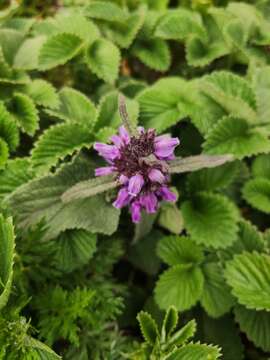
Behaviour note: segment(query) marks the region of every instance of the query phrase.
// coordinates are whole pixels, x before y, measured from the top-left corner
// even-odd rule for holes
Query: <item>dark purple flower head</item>
[[[115,135],[111,137],[111,145],[100,143],[95,143],[94,148],[107,161],[108,166],[95,169],[95,176],[103,176],[113,174],[121,186],[117,198],[113,204],[117,209],[129,205],[130,207],[133,222],[138,223],[141,218],[141,211],[144,210],[148,213],[154,213],[157,211],[159,202],[163,200],[168,201],[176,201],[176,197],[174,193],[170,191],[168,187],[169,177],[169,170],[167,161],[174,159],[174,149],[180,143],[178,138],[173,138],[169,135],[165,135],[157,136],[154,129],[145,130],[142,126],[138,128],[138,135],[131,137],[123,125],[119,129],[119,135]]]

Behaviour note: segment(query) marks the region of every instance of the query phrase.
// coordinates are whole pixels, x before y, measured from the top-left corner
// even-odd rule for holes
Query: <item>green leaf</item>
[[[164,342],[168,338],[175,329],[177,325],[178,321],[178,315],[177,311],[175,307],[171,306],[166,312],[162,325],[161,336]]]
[[[55,88],[48,82],[44,80],[38,79],[37,79],[26,85],[25,89],[25,93],[38,105],[39,105],[53,109],[58,107],[59,105],[59,98]]]
[[[171,64],[171,57],[170,50],[168,44],[164,40],[160,39],[150,39],[147,41],[145,40],[136,42],[132,50],[135,57],[136,57],[143,63],[147,66],[154,70],[163,72],[168,70]]]
[[[80,37],[77,36],[77,35],[65,33],[62,33],[49,37],[43,45],[40,51],[39,56],[39,61],[38,68],[41,70],[48,70],[57,66],[65,64],[66,62],[70,60],[77,55],[81,50],[84,44]]]
[[[262,349],[266,352],[270,352],[270,340],[269,336],[270,330],[270,313],[265,311],[259,311],[249,310],[242,306],[237,306],[234,310],[236,320],[239,324],[241,329],[246,335],[250,341],[251,341],[258,347]]]
[[[155,299],[157,303],[161,309],[165,309],[172,305],[176,307],[177,310],[182,311],[187,310],[197,303],[201,296],[203,289],[204,278],[201,269],[197,267],[193,267],[189,265],[176,265],[163,273],[159,278],[156,284],[155,291]]]
[[[206,76],[201,81],[201,91],[215,101],[224,108],[227,113],[237,118],[242,118],[251,123],[257,123],[256,106],[256,100],[254,92],[246,81],[241,77],[226,71],[219,71]]]
[[[24,340],[24,346],[28,347],[32,349],[35,349],[37,354],[38,354],[40,360],[58,360],[63,359],[58,355],[50,348],[45,344],[36,339],[33,338],[29,336],[25,336],[27,337]]]
[[[244,360],[244,347],[242,344],[239,330],[235,323],[233,318],[229,315],[224,316],[218,319],[213,319],[206,315],[206,313],[200,312],[199,317],[197,317],[198,330],[196,335],[199,340],[206,343],[210,343],[217,344],[221,347],[222,351],[222,360],[233,360],[231,359]]]
[[[226,263],[225,276],[227,282],[232,288],[233,295],[237,297],[239,303],[251,309],[262,310],[270,310],[270,256],[264,254],[260,254],[256,252],[251,253],[246,252],[234,256],[233,260]]]
[[[189,66],[194,66],[203,67],[209,64],[216,59],[229,54],[230,50],[229,49],[224,42],[214,41],[204,42],[201,38],[197,36],[192,36],[194,37],[189,38],[186,45],[186,55],[187,61]]]
[[[197,326],[195,320],[191,320],[184,326],[179,330],[174,333],[167,342],[167,345],[173,346],[172,345],[177,346],[182,345],[186,342],[191,338],[193,337],[196,331]]]
[[[94,176],[93,171],[93,164],[83,158],[77,157],[72,164],[67,164],[60,169],[56,174],[43,177],[29,182],[21,186],[7,198],[6,203],[11,209],[16,218],[17,226],[25,231],[42,220],[43,218],[48,225],[48,229],[45,235],[46,239],[56,238],[59,233],[68,229],[83,229],[93,233],[98,232],[109,235],[115,231],[117,227],[119,219],[119,211],[110,204],[106,202],[103,196],[99,195],[87,199],[79,200],[66,204],[61,201],[61,197],[64,192],[78,182],[88,179],[90,176]]]
[[[234,300],[231,294],[230,295],[230,290],[226,283],[222,273],[222,267],[217,263],[209,263],[204,265],[203,270],[204,275],[205,279],[203,293],[200,301],[205,311],[211,316],[216,318],[221,316],[228,312],[234,304]]]
[[[58,161],[68,155],[70,155],[84,147],[90,148],[93,142],[93,137],[86,126],[78,123],[73,123],[65,123],[54,125],[49,128],[45,131],[43,133],[35,144],[31,155],[31,161],[36,172],[40,174],[47,172],[53,166],[57,165]]]
[[[191,343],[175,351],[165,359],[168,360],[214,360],[218,359],[221,355],[220,349],[216,346],[197,343],[195,344]]]
[[[161,208],[159,217],[158,222],[159,225],[174,234],[180,234],[183,229],[183,220],[181,212],[175,204],[171,203],[164,203]]]
[[[270,181],[266,178],[256,178],[250,180],[246,182],[242,191],[243,197],[252,207],[266,213],[270,213]]]
[[[52,109],[47,109],[46,112],[51,115],[68,122],[68,121],[80,123],[89,126],[89,130],[92,129],[95,123],[96,115],[96,110],[94,105],[90,99],[85,95],[77,90],[67,87],[65,87],[60,90],[59,94],[59,107]]]
[[[194,172],[188,174],[187,183],[187,187],[190,193],[201,191],[212,191],[224,188],[230,185],[235,179],[239,173],[239,162],[232,162],[213,168],[209,168]]]
[[[270,66],[269,66],[261,68],[259,67],[255,69],[255,73],[252,80],[253,80],[253,85],[255,92],[258,111],[258,115],[259,119],[262,123],[268,123],[270,118],[269,100],[270,94]]]
[[[46,41],[46,37],[44,36],[39,36],[32,38],[28,38],[23,42],[18,50],[14,59],[14,67],[18,69],[29,70],[37,69],[39,64],[39,57],[40,51]]]
[[[202,261],[204,257],[203,253],[201,248],[195,244],[190,238],[182,236],[166,236],[161,239],[158,244],[157,251],[158,256],[166,263],[171,266],[176,265],[182,264],[187,265],[199,265]]]
[[[144,22],[145,17],[145,13],[144,8],[140,8],[139,10],[123,18],[121,22],[107,22],[102,28],[103,32],[107,38],[114,42],[122,48],[129,48],[133,42],[142,26]]]
[[[237,223],[239,216],[238,212],[233,203],[229,201],[225,196],[208,193],[198,193],[190,200],[184,202],[181,209],[183,214],[185,227],[193,240],[197,243],[208,247],[219,248],[225,248],[231,245],[237,239]]]
[[[1,137],[0,139],[0,169],[5,165],[8,159],[9,155],[9,150],[8,145]]]
[[[127,17],[127,12],[121,8],[121,7],[116,4],[110,2],[100,1],[92,1],[91,4],[87,5],[84,10],[84,14],[89,17],[91,18],[115,22],[120,22],[124,21]]]
[[[100,35],[99,29],[93,22],[86,19],[83,15],[76,11],[65,14],[64,12],[59,14],[55,17],[56,22],[55,25],[58,29],[58,33],[67,33],[73,35],[75,35],[80,38],[86,43],[90,43],[96,40]]]
[[[151,345],[155,345],[156,342],[159,337],[159,334],[156,322],[153,319],[149,313],[142,311],[137,315],[137,319],[139,323],[142,334],[146,342],[150,344]]]
[[[8,161],[6,165],[4,170],[0,171],[0,201],[2,201],[5,197],[16,189],[16,188],[32,179],[35,176],[30,166],[29,160],[25,158],[16,158],[16,159]]]
[[[148,229],[148,233],[143,236],[135,243],[130,246],[128,251],[128,255],[127,259],[134,267],[139,269],[147,274],[151,275],[155,275],[158,273],[161,263],[159,259],[152,250],[155,249],[158,242],[162,235],[159,231],[155,230],[152,231]],[[145,225],[144,216],[149,214],[144,214],[142,221]],[[152,215],[151,220],[155,217]],[[137,224],[140,226],[141,223]]]
[[[263,251],[264,247],[264,242],[262,234],[258,230],[252,223],[246,220],[242,219],[239,223],[239,228],[238,239],[236,243],[235,244],[237,251],[238,252],[248,251],[249,252],[256,251],[260,252]]]
[[[255,177],[259,177],[270,178],[270,155],[266,154],[264,154],[256,157],[252,163],[252,175]]]
[[[15,122],[12,118],[11,114],[8,112],[4,104],[5,103],[0,102],[0,138],[2,138],[7,144],[10,151],[15,151],[19,144],[19,132]]]
[[[246,120],[232,117],[223,117],[209,133],[206,137],[206,141],[203,146],[206,153],[211,154],[224,154],[228,153],[233,154],[235,158],[241,159],[246,156],[255,155],[259,153],[268,152],[270,149],[270,143],[268,137],[264,134],[255,129],[250,128]]]
[[[84,230],[78,229],[80,230],[67,230],[58,237],[55,242],[55,257],[57,264],[57,268],[66,273],[71,272],[76,269],[88,263],[88,262],[92,257],[96,250],[96,245],[97,239],[96,235]]]
[[[12,30],[14,29],[9,29],[1,28],[0,31],[0,47],[2,48],[5,60],[7,61],[9,65],[13,65],[14,58],[23,40],[23,35],[20,31]]]
[[[137,98],[140,105],[140,117],[143,125],[149,128],[155,128],[159,133],[174,125],[187,116],[189,104],[193,101],[192,99],[191,86],[184,80],[180,78],[175,78],[165,78],[160,80],[150,87],[140,93]]]
[[[12,100],[9,110],[24,132],[31,136],[33,136],[39,127],[39,119],[38,112],[32,99],[26,95],[21,93],[15,93]]]
[[[194,12],[182,8],[174,11],[171,11],[164,15],[158,23],[157,28],[156,26],[155,36],[168,40],[170,39],[177,40],[186,40],[191,36],[195,34],[201,38],[207,38],[207,33],[202,23],[202,21],[198,13]]]
[[[113,84],[118,77],[119,68],[120,64],[120,52],[118,48],[111,42],[103,38],[99,38],[90,45],[86,51],[86,62],[90,69],[92,71],[100,78],[109,83]]]
[[[12,0],[7,7],[0,11],[0,20],[1,22],[8,19],[13,15],[16,13],[19,8],[19,5],[16,0]]]
[[[122,123],[119,112],[118,104],[119,92],[113,91],[104,96],[100,101],[98,115],[95,127],[97,129],[101,129],[107,126],[114,128],[118,128]],[[127,109],[128,114],[131,121],[132,121],[135,127],[136,126],[139,113],[139,106],[136,100],[132,100],[128,98],[125,98]]]
[[[0,216],[0,260],[1,258],[0,265],[0,310],[2,310],[5,306],[8,301],[9,296],[11,289],[13,274],[14,255],[15,239],[14,230],[11,218],[5,219],[1,213]]]

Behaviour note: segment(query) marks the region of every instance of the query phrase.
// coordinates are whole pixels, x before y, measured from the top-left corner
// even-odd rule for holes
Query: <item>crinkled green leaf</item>
[[[253,342],[256,346],[262,349],[266,352],[270,352],[270,341],[269,337],[270,327],[270,313],[265,311],[256,311],[247,309],[242,306],[238,306],[234,309],[236,321],[239,323],[241,330],[245,333],[249,340]]]
[[[182,236],[168,236],[162,238],[159,242],[157,248],[157,253],[160,258],[166,263],[171,266],[183,264],[188,265],[197,265],[201,263],[204,257],[203,253],[201,248],[193,242],[190,238]]]
[[[5,306],[8,300],[11,289],[13,275],[14,253],[15,241],[14,243],[15,238],[13,226],[11,218],[5,219],[1,213],[0,215],[0,240],[1,238],[0,245],[0,310],[2,310]]]
[[[8,145],[10,151],[14,151],[17,147],[19,144],[19,132],[15,122],[12,117],[10,113],[7,110],[4,104],[5,103],[0,102],[0,138],[2,138]]]
[[[12,30],[14,29],[9,29],[1,28],[0,31],[0,45],[3,51],[4,57],[10,66],[11,65],[13,64],[14,58],[23,40],[23,35],[20,31]]]
[[[253,77],[253,85],[256,96],[257,107],[258,111],[258,116],[261,122],[265,123],[267,122],[268,124],[270,117],[269,101],[270,95],[270,66],[266,66],[268,67],[258,68],[256,67],[254,76]]]
[[[196,331],[197,325],[195,320],[192,320],[190,321],[180,329],[173,334],[169,339],[167,343],[169,345],[175,345],[177,346],[182,345],[188,341],[189,339],[193,337]]]
[[[239,216],[237,209],[232,202],[222,195],[207,193],[198,193],[190,200],[184,202],[181,209],[183,214],[185,227],[193,240],[197,243],[208,247],[219,248],[225,248],[231,245],[236,240],[238,227],[237,228],[237,223]]]
[[[85,56],[87,65],[89,66],[90,70],[94,72],[98,77],[109,83],[113,84],[117,78],[119,70],[120,62],[120,52],[117,46],[112,43],[112,42],[107,40],[103,38],[99,38],[90,45],[86,51],[86,55]]]
[[[93,171],[93,164],[83,158],[78,157],[73,163],[65,165],[56,174],[43,177],[32,181],[19,187],[12,195],[7,198],[6,203],[11,209],[16,219],[17,226],[25,231],[45,218],[48,229],[44,237],[48,239],[55,238],[60,233],[68,229],[84,229],[92,233],[100,232],[104,234],[110,235],[116,230],[119,219],[119,211],[113,207],[110,203],[107,203],[102,195],[94,196],[90,198],[75,201],[65,205],[61,200],[62,194],[69,188],[78,182],[82,181],[94,176]]]
[[[51,126],[50,128],[43,132],[43,133],[35,144],[32,153],[31,160],[34,168],[39,174],[44,173],[57,164],[58,160],[63,159],[65,156],[70,155],[84,147],[90,147],[93,143],[93,135],[89,131],[87,127],[82,124],[69,122]]]
[[[231,286],[233,295],[237,298],[239,303],[250,309],[263,310],[270,311],[270,256],[264,254],[260,254],[256,252],[251,253],[246,252],[234,256],[233,260],[227,262],[225,271],[224,273],[227,283]]]
[[[166,312],[162,325],[161,336],[163,341],[170,336],[170,335],[174,330],[176,328],[178,321],[178,314],[176,309],[172,305]]]
[[[1,137],[0,139],[0,169],[5,165],[8,159],[9,155],[9,150],[8,145]]]
[[[37,79],[28,84],[25,88],[25,91],[28,96],[30,96],[33,101],[38,105],[39,105],[53,109],[58,107],[59,105],[59,98],[55,88],[54,88],[52,84],[44,80],[38,79]]]
[[[181,8],[170,12],[162,17],[158,24],[155,32],[155,36],[165,39],[184,40],[195,34],[201,38],[207,38],[207,33],[203,25],[200,17],[198,13],[184,9],[185,8]]]
[[[85,7],[84,12],[85,15],[91,18],[115,22],[121,22],[126,19],[127,15],[128,15],[126,11],[122,8],[116,4],[110,2],[100,1],[92,1],[90,4]]]
[[[17,122],[24,132],[31,136],[33,136],[39,127],[39,119],[38,112],[32,99],[27,95],[18,92],[14,94],[11,104],[9,106],[9,110]]]
[[[160,226],[170,231],[171,233],[176,234],[180,234],[183,229],[184,225],[183,222],[183,218],[180,209],[173,203],[165,203],[167,204],[163,204],[160,210],[160,213],[158,221],[159,226]]]
[[[235,158],[241,159],[246,156],[249,156],[270,151],[270,142],[266,134],[259,131],[255,128],[251,128],[246,120],[234,117],[223,117],[211,131],[207,134],[205,142],[203,146],[205,151],[210,154],[224,154],[228,153],[233,154]]]
[[[256,157],[252,163],[252,173],[254,177],[262,177],[269,178],[270,180],[270,155],[266,154],[264,154]]]
[[[16,188],[32,179],[34,177],[34,173],[30,166],[30,161],[26,158],[16,158],[16,159],[8,161],[5,168],[0,173],[0,201],[5,198],[5,197],[16,189]]]
[[[176,265],[165,271],[161,275],[158,280],[156,284],[155,291],[155,299],[160,308],[165,309],[172,305],[176,307],[180,311],[188,310],[200,299],[203,289],[204,278],[201,269],[198,267],[193,267],[189,265]]]
[[[94,125],[96,116],[96,110],[94,105],[90,99],[85,95],[77,90],[69,87],[65,87],[60,90],[59,95],[59,100],[60,102],[58,108],[46,110],[49,114],[65,121],[68,121],[80,123],[89,127],[89,131]]]
[[[192,103],[192,95],[190,85],[184,80],[180,78],[175,78],[164,78],[140,93],[137,98],[140,105],[140,117],[143,124],[148,128],[155,128],[159,133],[174,125],[188,115],[188,108],[190,103]]]
[[[46,36],[36,36],[38,37],[31,38],[27,38],[21,45],[18,50],[14,59],[14,67],[19,69],[30,70],[36,69],[38,68],[40,51],[44,44],[46,40]]]
[[[270,213],[270,180],[266,178],[254,178],[256,179],[252,179],[245,183],[242,193],[245,200],[254,208],[266,213]]]
[[[84,44],[83,40],[79,36],[72,34],[65,33],[61,33],[55,35],[48,38],[41,48],[39,55],[38,68],[41,70],[47,70],[66,63],[78,54],[81,50]]]
[[[146,40],[136,43],[133,48],[133,53],[135,57],[136,57],[143,63],[147,66],[157,71],[167,71],[171,64],[171,56],[169,47],[165,41],[161,39],[156,39],[152,38],[147,41]]]
[[[232,162],[213,168],[208,168],[193,172],[188,175],[187,182],[187,186],[190,193],[193,193],[197,191],[211,191],[224,188],[231,184],[237,176],[239,172],[239,162]]]
[[[204,288],[202,296],[200,300],[201,303],[206,312],[212,317],[219,317],[227,313],[234,304],[234,300],[230,292],[230,290],[224,279],[221,266],[217,263],[209,263],[204,265],[203,269],[204,277],[205,277]]]
[[[96,250],[96,245],[97,239],[96,235],[89,232],[85,230],[80,229],[78,230],[67,230],[59,235],[55,242],[56,246],[55,258],[57,263],[57,268],[64,272],[71,272],[75,269],[80,267],[86,264],[92,257]]]
[[[206,76],[201,81],[201,91],[223,107],[227,113],[233,116],[242,118],[251,123],[255,123],[258,122],[256,112],[256,99],[253,91],[245,79],[239,76],[229,72],[223,71],[219,71]]]

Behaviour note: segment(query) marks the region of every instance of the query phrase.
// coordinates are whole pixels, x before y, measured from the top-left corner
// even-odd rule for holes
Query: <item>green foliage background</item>
[[[102,0],[14,0],[1,2],[0,10],[0,359],[65,359],[69,360],[130,359],[184,359],[267,360],[270,356],[270,101],[270,0],[241,1],[211,0]],[[120,125],[117,102],[119,92],[126,96],[128,111],[133,122],[156,128],[159,133],[168,132],[182,139],[176,155],[183,157],[202,153],[216,155],[233,154],[235,161],[216,168],[173,176],[172,183],[179,196],[176,205],[163,205],[156,217],[145,217],[140,225],[133,226],[125,209],[121,214],[111,204],[115,191],[85,199],[78,199],[66,204],[62,200],[62,194],[76,183],[93,177],[93,169],[102,162],[91,148],[95,141],[107,141]]]

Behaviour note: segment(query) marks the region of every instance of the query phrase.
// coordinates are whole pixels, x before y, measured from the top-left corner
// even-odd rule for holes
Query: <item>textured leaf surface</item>
[[[264,177],[270,179],[270,155],[266,154],[262,154],[264,155],[260,155],[255,158],[252,164],[252,172],[253,176],[258,177]]]
[[[262,310],[270,310],[270,256],[264,254],[260,254],[255,252],[251,253],[246,252],[239,255],[235,255],[233,259],[227,263],[225,271],[225,277],[227,282],[232,288],[233,295],[237,297],[239,303],[251,309]]]
[[[30,38],[26,39],[19,48],[14,60],[14,67],[20,69],[26,70],[30,70],[37,69],[39,64],[39,55],[42,48],[46,40],[46,36],[36,36],[38,37]]]
[[[28,84],[25,89],[26,90],[26,94],[37,104],[46,107],[50,108],[54,108],[58,107],[59,103],[58,93],[57,95],[56,90],[49,82],[39,79],[37,79]]]
[[[24,230],[38,223],[44,218],[49,226],[49,228],[46,234],[47,239],[55,238],[59,233],[68,229],[83,229],[93,233],[100,232],[108,235],[113,233],[117,228],[119,217],[119,211],[114,208],[111,204],[106,202],[103,196],[95,196],[88,199],[79,200],[66,204],[62,203],[61,198],[62,194],[69,188],[77,182],[88,179],[91,174],[92,165],[84,159],[78,158],[73,163],[65,166],[58,172],[54,175],[44,177],[30,182],[20,187],[8,198],[7,203],[15,214],[18,226]]]
[[[80,267],[86,264],[91,258],[96,250],[96,245],[97,239],[96,235],[84,230],[78,229],[80,230],[67,230],[58,237],[56,241],[56,253],[57,267],[62,271],[67,272],[71,272],[75,269]]]
[[[231,245],[237,239],[237,229],[238,213],[233,203],[232,203],[224,196],[208,193],[202,193],[197,195],[196,195],[190,200],[183,203],[182,208],[182,212],[184,219],[185,226],[191,237],[196,243],[215,248],[225,248]]]
[[[8,159],[9,154],[9,150],[8,145],[1,137],[0,139],[0,169],[5,165]]]
[[[7,110],[3,103],[1,101],[0,106],[0,138],[2,138],[7,144],[10,151],[14,151],[17,147],[19,144],[19,132],[15,122],[11,115]]]
[[[266,213],[270,213],[270,180],[266,178],[254,178],[256,179],[252,179],[245,183],[245,185],[243,189],[243,196],[246,201],[254,208]]]
[[[221,355],[221,352],[217,346],[196,343],[195,345],[191,343],[177,350],[170,355],[166,360],[214,360],[218,359]]]
[[[223,315],[228,312],[234,303],[234,299],[230,293],[230,290],[226,283],[222,273],[222,268],[216,263],[207,263],[203,268],[204,278],[205,276],[204,288],[201,300],[200,301],[203,307],[208,314],[213,317],[219,317]]]
[[[156,284],[155,293],[155,298],[160,308],[165,309],[172,305],[176,307],[178,311],[183,311],[191,308],[199,300],[203,290],[203,286],[204,280],[203,275],[201,271],[198,267],[191,267],[187,265],[176,265],[163,273],[160,277]]]
[[[98,39],[92,43],[86,52],[86,61],[90,69],[100,78],[107,82],[112,84],[117,79],[119,70],[120,60],[120,52],[118,48],[111,42],[103,38],[102,39]]]
[[[89,130],[93,128],[96,116],[96,110],[94,105],[90,99],[82,93],[72,88],[64,87],[59,93],[59,105],[57,108],[48,110],[46,111],[51,115],[57,117],[65,121],[77,122],[89,126]]]
[[[38,67],[42,70],[47,70],[55,67],[64,64],[78,54],[81,50],[83,45],[83,41],[77,35],[65,33],[60,33],[48,38],[41,48],[39,55],[39,63]]]
[[[102,1],[93,1],[88,5],[86,6],[84,10],[84,14],[92,18],[97,19],[116,22],[121,22],[126,19],[127,15],[127,14],[121,7],[116,4],[108,2]]]
[[[141,331],[146,342],[147,342],[152,345],[154,345],[156,341],[156,340],[159,336],[157,325],[153,319],[148,313],[142,311],[138,314],[137,318],[139,322]]]
[[[31,136],[33,136],[39,127],[39,118],[37,110],[33,101],[30,97],[24,94],[20,93],[15,93],[13,97],[11,106],[10,111],[24,132]]]
[[[243,157],[265,152],[269,152],[270,144],[268,137],[255,129],[250,128],[246,120],[232,117],[223,117],[209,133],[206,138],[206,141],[203,146],[205,151],[210,154],[224,154],[228,153],[233,154],[235,158],[242,159]]]
[[[14,253],[14,249],[15,245],[14,240],[15,239],[13,226],[11,218],[5,219],[1,213],[0,215],[0,260],[1,258],[0,265],[0,310],[5,306],[8,300],[11,288],[13,273]]]
[[[157,252],[158,256],[166,263],[171,266],[175,265],[186,264],[186,265],[190,264],[194,265],[199,264],[203,259],[203,253],[201,248],[195,244],[190,238],[182,236],[168,236],[163,238],[158,242]]]
[[[77,123],[63,123],[51,127],[43,133],[36,143],[32,153],[31,161],[35,170],[39,173],[43,173],[49,170],[51,167],[56,165],[59,159],[63,159],[66,155],[70,155],[74,153],[74,151],[78,150],[84,147],[90,147],[93,142],[93,137],[85,126]]]
[[[255,89],[256,98],[258,111],[258,115],[261,122],[269,122],[270,116],[269,102],[270,94],[270,66],[265,67],[256,69],[255,75],[253,79],[253,85]]]
[[[270,313],[265,311],[259,311],[249,310],[242,306],[237,306],[234,311],[236,320],[239,324],[241,329],[254,344],[262,349],[268,353],[270,350],[270,340],[269,336],[270,330]]]

